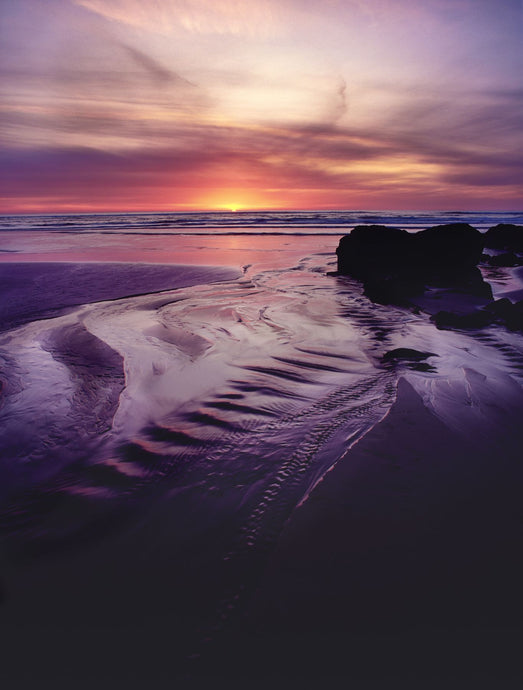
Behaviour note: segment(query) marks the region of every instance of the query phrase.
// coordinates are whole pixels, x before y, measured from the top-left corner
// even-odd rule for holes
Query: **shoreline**
[[[0,305],[0,332],[23,325],[31,321],[55,317],[86,304],[158,293],[197,285],[235,279],[241,276],[241,272],[232,268],[216,266],[197,266],[181,264],[156,264],[123,262],[33,261],[18,262],[0,263],[0,284],[2,288],[2,301]]]
[[[56,618],[56,636],[67,645],[70,628],[76,624],[85,644],[70,654],[76,668],[88,650],[90,615],[99,615],[100,648],[110,643],[118,618],[105,611],[109,591],[128,623],[120,648],[143,641],[143,675],[156,658],[158,675],[173,673],[168,664],[157,660],[155,643],[174,628],[167,607],[179,606],[188,621],[176,629],[181,650],[196,613],[222,628],[196,664],[194,676],[267,686],[267,681],[309,682],[355,680],[378,690],[388,681],[440,683],[461,689],[465,680],[512,680],[519,633],[519,585],[523,572],[516,550],[519,538],[523,399],[523,352],[520,335],[493,326],[480,331],[438,330],[425,314],[369,304],[353,280],[326,278],[329,263],[320,245],[314,254],[300,242],[269,251],[264,243],[248,248],[249,236],[238,246],[213,237],[208,246],[222,246],[221,266],[99,262],[12,262],[0,265],[0,276],[11,289],[10,318],[29,320],[61,315],[45,299],[59,301],[58,310],[75,310],[47,332],[47,324],[3,336],[5,344],[19,340],[28,383],[34,379],[33,422],[44,419],[49,389],[59,405],[49,412],[49,425],[56,424],[64,402],[63,425],[91,434],[96,445],[100,419],[124,441],[79,469],[34,495],[35,539],[20,546],[46,550],[46,524],[51,548],[62,527],[66,536],[58,561],[39,558],[30,569],[6,556],[6,611],[17,624],[20,641],[35,622],[32,605],[46,613],[35,629],[41,632]],[[378,421],[347,449],[351,437],[342,426],[332,438],[338,459],[296,506],[272,543],[271,518],[280,515],[272,472],[283,487],[281,510],[286,510],[285,488],[301,470],[289,470],[288,455],[311,463],[328,443],[336,410],[344,393],[354,398],[346,412],[348,425],[367,395],[354,385],[366,371],[391,381]],[[111,500],[124,506],[129,496],[137,496],[136,526],[111,533]],[[337,388],[316,407],[314,389],[304,389],[303,425],[294,429],[295,410],[290,394],[328,380]],[[226,591],[237,585],[241,598],[224,624],[212,613]],[[244,544],[237,558],[226,559],[207,534]],[[131,285],[146,285],[145,298],[89,309],[89,303],[128,298]],[[169,283],[162,291],[200,285],[179,296],[155,297],[149,287]],[[258,476],[251,467],[265,447],[269,463]],[[74,532],[74,514],[80,527],[94,530],[91,544]],[[403,348],[423,357],[405,360],[386,356]],[[63,512],[47,509],[44,498],[55,493]],[[140,504],[141,485],[149,482],[152,503]],[[373,409],[382,391],[381,384],[366,399]],[[153,585],[155,610],[142,592]],[[187,255],[200,260],[199,246],[191,243]],[[205,287],[212,277],[235,283]],[[251,547],[245,526],[258,528]],[[79,608],[70,612],[61,588]],[[144,616],[133,637],[131,618]],[[237,518],[241,530],[222,533]],[[80,454],[90,450],[85,439],[78,444]],[[186,651],[178,651],[178,662],[185,667]],[[107,519],[96,532],[96,514]],[[94,587],[83,570],[98,577]],[[53,642],[40,648],[42,660]],[[207,555],[211,568],[199,570]],[[187,572],[179,572],[180,554]],[[281,432],[279,418],[289,423]]]

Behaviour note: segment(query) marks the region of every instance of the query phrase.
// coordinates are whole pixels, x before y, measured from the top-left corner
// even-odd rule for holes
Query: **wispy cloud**
[[[63,204],[95,203],[160,207],[173,203],[203,203],[204,190],[242,185],[275,202],[332,205],[374,203],[419,206],[421,198],[439,204],[460,194],[475,203],[521,203],[522,90],[515,2],[429,0],[426,4],[403,0],[393,4],[379,0],[251,0],[155,0],[50,0],[44,4],[35,0],[5,0],[0,7],[3,40],[0,44],[0,143],[4,150],[0,161],[5,209],[33,198],[63,199]]]
[[[142,51],[130,45],[122,44],[123,48],[137,65],[150,75],[156,84],[161,86],[166,84],[170,84],[174,83],[189,86],[195,86],[195,85],[172,70],[165,67],[156,60]]]
[[[161,34],[168,34],[180,29],[196,34],[242,35],[255,36],[276,36],[282,31],[282,15],[284,3],[273,0],[251,0],[247,3],[240,0],[157,0],[153,3],[145,3],[140,0],[73,0],[77,5],[115,22],[142,28]]]
[[[131,189],[135,200],[141,198],[143,205],[157,203],[168,186],[172,203],[195,197],[195,191],[220,186],[235,186],[240,177],[243,186],[262,190],[277,189],[293,198],[294,190],[307,190],[318,199],[318,190],[331,191],[335,200],[341,195],[390,198],[420,197],[443,200],[451,194],[478,200],[485,189],[504,188],[504,195],[516,200],[523,177],[523,164],[514,143],[518,124],[511,117],[505,126],[504,156],[499,155],[500,137],[488,144],[488,136],[497,109],[490,105],[474,111],[475,141],[471,139],[471,122],[458,110],[455,122],[450,115],[437,127],[423,103],[424,116],[399,125],[399,117],[390,129],[377,129],[313,123],[309,127],[275,123],[269,127],[249,127],[202,124],[188,121],[173,128],[164,123],[154,131],[154,146],[148,146],[145,138],[142,147],[112,155],[99,151],[80,149],[42,151],[37,154],[12,155],[2,160],[3,170],[13,169],[13,160],[18,160],[17,175],[11,175],[5,191],[6,197],[15,198],[25,190],[61,187],[65,196],[79,197],[87,183],[92,197],[106,199],[110,187],[114,199],[129,199]],[[111,135],[122,126],[130,138],[139,135],[139,122],[122,123],[101,119],[90,123]],[[448,130],[453,136],[444,138]]]

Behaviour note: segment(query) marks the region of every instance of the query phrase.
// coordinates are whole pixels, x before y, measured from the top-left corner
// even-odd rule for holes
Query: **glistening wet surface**
[[[242,278],[84,305],[58,317],[35,321],[4,333],[0,342],[3,381],[0,438],[4,451],[2,521],[5,569],[4,624],[13,668],[29,648],[48,676],[64,682],[71,669],[87,667],[85,679],[115,676],[139,687],[148,678],[170,678],[186,671],[246,608],[287,518],[318,481],[358,438],[382,418],[395,398],[397,370],[382,364],[382,355],[405,339],[426,351],[440,352],[443,346],[457,358],[475,346],[465,335],[440,333],[422,316],[368,302],[356,281],[326,275],[332,268],[332,256],[313,254],[270,269],[266,264],[245,266]],[[496,347],[496,357],[512,369],[522,363],[515,343],[500,349],[496,329],[482,334],[478,347]]]

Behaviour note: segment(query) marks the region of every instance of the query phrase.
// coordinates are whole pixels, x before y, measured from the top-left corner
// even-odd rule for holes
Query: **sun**
[[[214,204],[216,209],[226,212],[231,212],[233,213],[244,209],[246,204],[235,201],[224,201],[222,200]]]
[[[226,189],[215,189],[204,194],[199,201],[198,207],[228,213],[243,212],[260,209],[261,210],[266,208],[270,205],[266,203],[261,195],[252,190],[232,189],[224,188]]]

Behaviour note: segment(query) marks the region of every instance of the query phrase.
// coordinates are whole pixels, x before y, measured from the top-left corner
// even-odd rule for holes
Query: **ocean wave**
[[[0,215],[0,232],[19,231],[69,233],[156,234],[235,234],[233,232],[259,234],[295,234],[338,233],[360,224],[382,224],[412,230],[417,230],[442,223],[467,222],[482,231],[499,223],[523,224],[523,214],[519,212],[493,212],[451,211],[437,212],[349,211],[256,211],[169,213],[133,213],[46,215]]]

